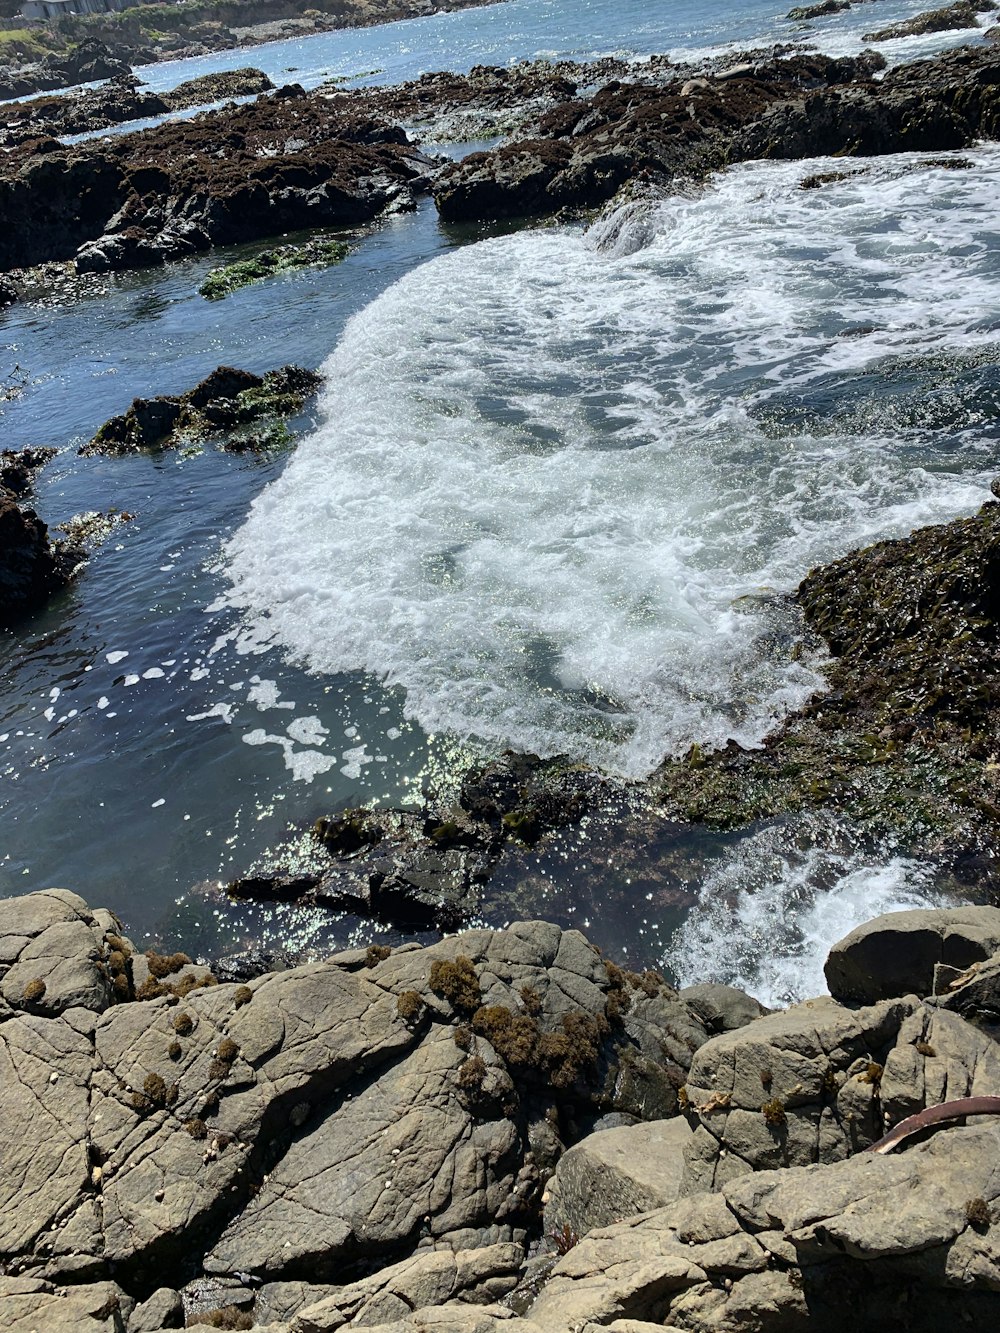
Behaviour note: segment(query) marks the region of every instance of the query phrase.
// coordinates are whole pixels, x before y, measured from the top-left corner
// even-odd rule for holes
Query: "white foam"
[[[106,660],[113,665],[127,658],[129,654],[127,650],[117,650],[106,653]]]
[[[216,717],[220,718],[226,725],[232,724],[234,715],[234,705],[224,702],[219,702],[202,712],[186,716],[186,721],[195,722]]]
[[[254,653],[277,642],[297,661],[323,673],[364,669],[406,690],[406,712],[428,731],[479,737],[543,754],[562,752],[636,776],[692,743],[756,745],[783,710],[798,705],[820,682],[810,664],[793,659],[790,613],[759,594],[792,588],[810,567],[867,541],[969,511],[982,501],[994,451],[971,410],[962,437],[900,422],[897,404],[867,372],[886,358],[968,354],[992,344],[981,316],[1000,307],[993,220],[1000,153],[984,148],[973,172],[904,171],[905,159],[863,165],[869,173],[811,192],[796,187],[812,171],[856,168],[841,161],[747,165],[721,176],[713,189],[660,204],[651,236],[648,214],[586,236],[565,229],[525,232],[452,251],[404,277],[352,320],[325,368],[324,425],[305,441],[226,549],[234,604],[247,613],[235,650]],[[833,381],[833,408],[796,427],[783,423],[796,402],[817,399]],[[645,244],[623,243],[634,223]],[[869,332],[841,339],[848,324]]]
[[[243,734],[242,740],[248,745],[259,746],[272,744],[278,746],[282,751],[286,768],[291,772],[293,781],[311,782],[315,777],[333,767],[337,762],[336,758],[311,749],[296,750],[292,740],[285,736],[269,734],[262,727]]]
[[[766,829],[746,839],[716,865],[701,886],[699,900],[673,938],[663,958],[683,985],[716,981],[739,987],[773,1008],[827,992],[822,968],[831,945],[858,925],[888,911],[940,906],[941,901],[931,886],[931,867],[904,857],[845,850],[852,840],[840,831],[785,825]]]

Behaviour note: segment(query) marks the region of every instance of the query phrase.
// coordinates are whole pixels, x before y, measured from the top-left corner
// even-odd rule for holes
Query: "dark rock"
[[[912,18],[878,31],[864,34],[862,40],[872,42],[878,42],[922,34],[978,27],[977,13],[993,11],[996,7],[992,0],[960,0],[960,2],[940,9],[919,14]]]
[[[342,226],[370,220],[401,196],[409,197],[411,183],[423,179],[432,164],[417,153],[402,130],[313,96],[292,100],[270,97],[125,136],[96,140],[39,154],[27,143],[17,146],[0,163],[0,211],[5,219],[5,264],[12,268],[78,256],[79,271],[111,271],[148,265],[213,246],[239,244],[282,232],[325,226]]]
[[[101,454],[118,455],[158,447],[175,447],[187,437],[211,438],[247,423],[280,418],[300,412],[307,398],[317,391],[322,379],[311,371],[292,365],[267,372],[263,377],[233,367],[219,367],[187,393],[179,396],[163,396],[151,399],[135,399],[126,412],[108,420],[78,452],[85,455]]]
[[[796,7],[790,10],[786,16],[788,19],[802,21],[825,16],[845,11],[851,8],[851,0],[821,0],[820,3],[804,6]]]
[[[37,65],[0,77],[0,98],[5,100],[83,83],[131,75],[130,65],[115,56],[106,45],[94,38],[86,37],[65,54],[50,54]]]
[[[876,838],[890,836],[960,877],[966,895],[970,884],[991,895],[997,887],[995,849],[1000,832],[1000,793],[992,763],[1000,695],[1000,504],[988,501],[975,517],[923,529],[897,541],[881,542],[810,573],[795,595],[808,623],[836,656],[825,668],[830,687],[784,721],[757,752],[734,745],[711,755],[698,751],[663,766],[658,779],[668,813],[731,828],[776,815],[831,806]]]
[[[228,887],[235,897],[316,903],[369,917],[407,929],[453,929],[473,918],[481,906],[482,888],[507,853],[535,845],[543,838],[576,824],[608,798],[611,788],[598,774],[553,760],[508,752],[492,763],[471,769],[462,780],[458,807],[442,809],[429,804],[421,813],[403,810],[350,810],[315,822],[304,848],[297,844],[269,855],[269,869],[254,870]],[[307,872],[288,867],[305,859],[310,866]]]
[[[7,624],[19,617],[39,609],[53,593],[66,585],[87,555],[82,549],[66,543],[50,541],[46,525],[32,509],[20,509],[10,492],[0,491],[0,623]]]
[[[3,450],[0,454],[0,490],[5,489],[17,497],[23,495],[33,484],[35,473],[56,455],[57,449],[44,447],[30,447],[18,450]]]
[[[729,144],[741,128],[758,121],[773,104],[800,98],[803,89],[841,84],[868,76],[873,68],[865,60],[806,55],[785,60],[767,59],[716,70],[714,78],[671,82],[664,87],[611,81],[588,100],[569,100],[539,117],[537,137],[473,155],[443,172],[434,186],[435,202],[447,220],[530,215],[563,209],[589,208],[609,200],[627,180],[666,182],[683,175],[704,175],[729,157]]]

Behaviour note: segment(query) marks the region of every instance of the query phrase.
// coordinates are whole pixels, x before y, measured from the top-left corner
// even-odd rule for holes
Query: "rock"
[[[885,1130],[878,1093],[884,1064],[905,1019],[918,1008],[916,997],[882,1002],[864,1009],[849,1009],[825,997],[762,1017],[746,1028],[712,1037],[693,1057],[685,1095],[687,1112],[696,1130],[686,1149],[685,1193],[721,1188],[727,1181],[750,1171],[841,1160],[876,1141]]]
[[[182,83],[163,96],[170,109],[177,110],[232,98],[254,96],[274,90],[275,85],[263,71],[252,67],[245,67],[237,69],[217,71]]]
[[[86,36],[66,53],[49,55],[36,65],[14,73],[8,71],[6,78],[0,77],[0,99],[8,99],[71,86],[82,83],[131,75],[130,66],[117,57],[99,40]]]
[[[0,1277],[0,1304],[6,1333],[84,1333],[124,1333],[126,1317],[133,1303],[125,1293],[113,1283],[107,1282],[60,1288],[39,1280],[13,1276]]]
[[[336,107],[320,96],[295,99],[263,97],[250,104],[165,123],[135,134],[95,139],[69,147],[53,146],[39,154],[33,141],[17,145],[0,161],[0,207],[7,226],[4,264],[10,268],[75,258],[80,272],[104,272],[144,266],[218,245],[242,244],[278,234],[310,228],[350,226],[373,219],[395,201],[425,186],[432,164],[411,145],[402,129],[380,123],[354,109]]]
[[[56,455],[57,450],[53,448],[30,447],[17,450],[4,449],[0,454],[0,490],[4,489],[19,497],[28,491],[33,484],[35,473],[39,470]]]
[[[684,1150],[693,1132],[682,1116],[593,1133],[563,1155],[547,1188],[550,1198],[545,1210],[545,1232],[550,1236],[582,1237],[591,1230],[613,1224],[629,1216],[661,1208],[679,1198],[684,1167]]]
[[[939,964],[962,970],[1000,950],[1000,909],[989,907],[915,910],[889,913],[856,928],[833,946],[825,964],[825,975],[831,995],[846,1003],[868,1004],[902,994],[914,993],[923,996],[933,993],[935,967]]]
[[[925,1108],[964,1098],[996,1095],[1000,1089],[1000,1047],[994,1039],[957,1015],[925,1004],[904,1020],[893,1048],[886,1057],[880,1080],[879,1095],[886,1128]]]
[[[163,1287],[156,1290],[147,1300],[136,1306],[128,1321],[128,1333],[158,1333],[158,1330],[184,1327],[184,1308],[180,1293],[170,1288]]]
[[[539,118],[534,135],[483,153],[475,153],[443,171],[434,184],[434,199],[443,218],[453,221],[505,216],[530,216],[565,209],[592,208],[611,199],[626,182],[651,182],[660,186],[680,176],[702,176],[731,156],[730,145],[740,128],[758,122],[772,105],[801,97],[804,89],[837,85],[870,75],[872,68],[863,60],[839,60],[810,55],[787,60],[727,61],[704,85],[688,79],[649,85],[631,79],[609,82],[590,98],[560,103]]]
[[[879,542],[814,571],[800,585],[795,598],[808,624],[835,656],[825,669],[830,688],[784,720],[756,752],[732,744],[712,755],[698,751],[664,764],[654,781],[667,815],[734,829],[759,820],[827,807],[874,839],[893,839],[989,901],[998,886],[994,852],[1000,832],[1000,795],[992,762],[996,711],[1000,706],[1000,621],[996,613],[1000,571],[1000,504],[990,500],[972,517],[921,529],[897,541]],[[982,106],[992,97],[988,58],[970,47],[922,64],[949,73],[948,98],[959,108],[972,99]],[[931,122],[919,119],[921,88],[932,120],[934,99],[910,66],[889,71],[882,82],[898,110],[905,102],[912,132]],[[853,114],[846,91],[835,115],[838,136]],[[812,98],[815,117],[826,116],[825,105]]]
[[[977,13],[990,11],[997,7],[989,0],[976,0],[975,4],[965,0],[940,9],[919,14],[912,18],[878,31],[863,34],[862,41],[879,42],[916,35],[976,27],[978,26]]]
[[[712,1033],[735,1031],[769,1012],[757,1000],[736,988],[716,983],[704,983],[683,988],[679,993],[681,999],[696,1012]]]
[[[820,0],[822,2],[810,5],[795,7],[788,12],[786,18],[799,21],[809,20],[845,11],[851,8],[851,0]]]
[[[186,440],[217,436],[252,422],[269,421],[301,412],[306,399],[314,394],[322,383],[319,375],[298,366],[285,366],[261,376],[223,365],[183,395],[134,400],[126,412],[108,420],[78,452],[83,455],[119,455],[159,447],[176,447]]]
[[[667,1114],[705,1029],[668,987],[609,966],[578,932],[524,922],[504,931],[475,930],[428,948],[357,951],[238,984],[221,984],[182,955],[137,954],[105,914],[92,914],[74,895],[50,891],[7,901],[0,955],[6,960],[0,1025],[0,1153],[0,1262],[44,1281],[92,1281],[113,1272],[128,1291],[180,1286],[197,1256],[220,1285],[215,1304],[242,1304],[250,1277],[281,1282],[336,1282],[338,1290],[319,1294],[331,1311],[403,1310],[399,1300],[495,1299],[516,1284],[524,1242],[539,1216],[541,1194],[562,1147],[606,1114]],[[54,981],[28,1000],[11,980],[31,949],[31,970]],[[90,991],[73,977],[97,975]]]
[[[297,1308],[296,1326],[311,1333],[326,1333],[346,1326],[380,1326],[408,1316],[414,1310],[440,1307],[449,1301],[465,1301],[478,1305],[490,1304],[498,1300],[516,1285],[523,1255],[520,1245],[499,1244],[472,1251],[437,1250],[421,1252],[370,1277],[341,1288],[317,1302]]]
[[[317,820],[310,831],[268,854],[266,861],[231,883],[227,891],[238,898],[314,903],[370,917],[404,928],[453,930],[475,916],[480,906],[483,885],[502,862],[556,831],[578,825],[585,816],[617,818],[622,802],[622,785],[557,759],[547,760],[509,752],[487,765],[474,765],[463,778],[456,807],[429,803],[421,810],[348,810]]]
[[[2,935],[0,939],[0,993],[10,1007],[52,1017],[79,1006],[101,1014],[111,1002],[111,985],[100,963],[106,946],[105,932],[82,898],[65,890],[51,889],[5,902]]]
[[[81,548],[49,540],[47,526],[32,509],[19,507],[11,493],[0,490],[0,624],[8,624],[19,617],[38,610],[54,592],[66,586],[86,556]]]
[[[972,1022],[989,1025],[993,1029],[1000,1023],[1000,954],[994,954],[985,962],[973,965],[964,972],[949,980],[943,987],[943,993],[936,1002],[943,1007],[955,1012]]]

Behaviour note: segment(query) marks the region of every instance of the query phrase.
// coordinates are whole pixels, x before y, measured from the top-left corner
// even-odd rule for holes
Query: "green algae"
[[[200,295],[209,300],[219,300],[242,288],[271,277],[278,273],[313,267],[326,267],[342,261],[350,251],[348,245],[341,241],[325,239],[312,241],[302,245],[287,245],[263,251],[255,256],[212,271],[198,289]]]

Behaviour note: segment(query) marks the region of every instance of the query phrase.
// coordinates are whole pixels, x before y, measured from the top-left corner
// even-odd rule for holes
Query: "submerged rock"
[[[176,397],[136,398],[125,413],[107,420],[90,441],[77,451],[83,455],[122,455],[154,448],[171,448],[198,439],[218,437],[248,425],[297,414],[323,382],[314,372],[290,364],[259,376],[231,367],[219,367],[187,393]],[[243,448],[255,447],[244,440]]]
[[[342,261],[350,251],[348,245],[340,240],[316,238],[301,245],[288,245],[261,252],[251,258],[212,271],[199,288],[199,294],[210,300],[220,299],[241,288],[281,272],[310,267],[325,267]]]
[[[233,897],[313,903],[366,916],[406,928],[453,930],[476,916],[482,902],[482,888],[506,855],[516,848],[534,847],[546,836],[579,823],[619,797],[618,784],[561,759],[542,760],[535,756],[508,752],[488,764],[475,766],[464,775],[455,806],[431,804],[420,811],[359,809],[343,811],[315,822],[305,848],[299,843],[272,853],[265,869],[256,869],[229,884],[228,891]]]

